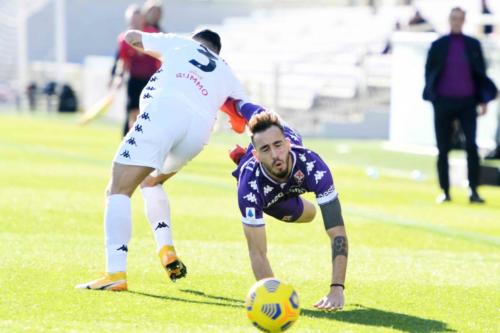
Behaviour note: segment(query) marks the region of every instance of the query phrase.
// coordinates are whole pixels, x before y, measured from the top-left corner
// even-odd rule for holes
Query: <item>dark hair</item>
[[[219,54],[221,49],[221,43],[220,36],[215,32],[208,29],[203,29],[205,30],[198,31],[194,33],[192,37],[193,39],[202,40],[208,44],[207,47],[216,53]]]
[[[456,11],[462,12],[465,16],[466,13],[464,9],[460,7],[457,6],[457,7],[452,8],[450,12],[450,14]]]
[[[284,128],[278,116],[274,113],[268,111],[264,111],[252,117],[248,124],[251,134],[251,139],[253,144],[254,135],[258,133],[262,132],[272,127],[272,126],[276,126],[284,134]]]

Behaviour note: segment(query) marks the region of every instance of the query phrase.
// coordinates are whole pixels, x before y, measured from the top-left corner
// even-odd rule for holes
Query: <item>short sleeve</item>
[[[240,183],[238,187],[238,202],[240,211],[242,215],[242,221],[245,225],[255,227],[263,226],[265,223],[263,217],[263,212],[262,205],[260,201],[259,197],[255,191],[251,189],[245,184]]]
[[[307,164],[307,168],[309,183],[312,189],[316,196],[317,202],[320,206],[334,200],[338,197],[338,193],[336,192],[333,180],[333,177],[329,168],[323,160],[314,152],[310,152]]]
[[[125,41],[124,34],[125,33],[121,33],[118,37],[118,57],[123,60],[127,59],[128,58],[128,54],[129,48],[133,48]]]

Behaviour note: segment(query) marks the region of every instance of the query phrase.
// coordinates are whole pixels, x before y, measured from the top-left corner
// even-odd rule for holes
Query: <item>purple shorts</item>
[[[283,201],[280,201],[272,205],[271,207],[264,209],[265,213],[277,219],[287,222],[293,222],[297,220],[302,214],[304,210],[304,205],[302,201],[299,196],[295,196],[297,197],[292,197]]]

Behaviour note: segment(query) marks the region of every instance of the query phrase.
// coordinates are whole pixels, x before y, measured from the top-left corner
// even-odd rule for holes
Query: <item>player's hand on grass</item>
[[[334,311],[341,310],[344,305],[344,291],[342,287],[335,286],[330,289],[330,292],[314,305],[317,309],[330,311]]]

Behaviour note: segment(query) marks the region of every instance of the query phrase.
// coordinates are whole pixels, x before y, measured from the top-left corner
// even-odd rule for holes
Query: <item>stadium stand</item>
[[[285,113],[292,123],[300,123],[303,131],[308,122],[316,124],[323,119],[332,119],[332,103],[337,114],[356,112],[365,107],[382,102],[388,103],[391,72],[391,54],[382,54],[386,41],[390,36],[395,23],[401,16],[408,17],[411,13],[411,7],[400,7],[382,8],[375,16],[369,7],[348,7],[275,10],[259,10],[246,17],[228,18],[220,26],[210,26],[220,32],[224,41],[223,54],[246,85],[252,98],[258,102]],[[312,126],[314,131],[318,130],[317,126]]]

